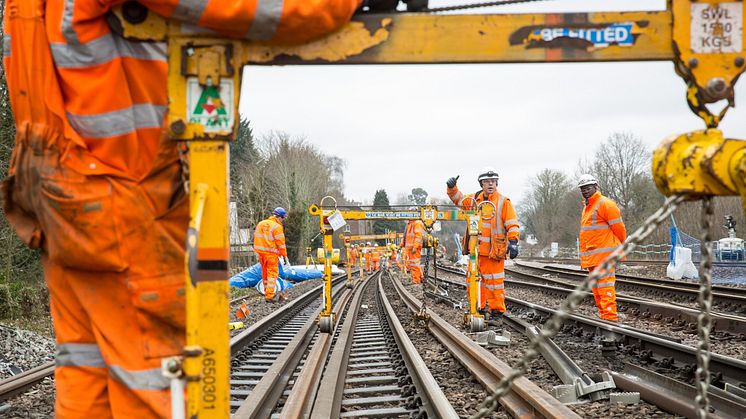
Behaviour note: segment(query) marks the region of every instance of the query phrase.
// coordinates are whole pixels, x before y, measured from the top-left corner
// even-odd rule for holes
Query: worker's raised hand
[[[447,183],[448,188],[452,188],[456,186],[458,178],[461,176],[459,174],[458,176],[449,178],[446,183]]]

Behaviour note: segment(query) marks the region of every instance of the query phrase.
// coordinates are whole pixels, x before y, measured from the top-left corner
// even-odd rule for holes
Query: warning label
[[[741,52],[742,48],[743,26],[743,5],[739,2],[729,2],[716,4],[698,3],[691,4],[691,50],[696,53],[724,53]]]
[[[205,133],[213,133],[231,131],[234,123],[234,109],[233,105],[234,91],[233,81],[229,79],[222,79],[219,86],[208,86],[204,87],[199,84],[197,78],[189,78],[187,81],[187,114],[190,123],[197,123],[203,125]]]

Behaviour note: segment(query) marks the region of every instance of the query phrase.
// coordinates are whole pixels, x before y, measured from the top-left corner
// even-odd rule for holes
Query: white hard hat
[[[589,174],[584,174],[580,176],[577,187],[579,188],[583,186],[594,184],[598,185],[598,180],[593,176]]]
[[[493,167],[489,166],[483,168],[478,177],[478,182],[482,183],[480,182],[483,180],[494,179],[496,182],[499,178],[499,176]]]

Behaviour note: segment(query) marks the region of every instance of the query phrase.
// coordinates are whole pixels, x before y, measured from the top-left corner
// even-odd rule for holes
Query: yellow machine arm
[[[111,22],[127,38],[167,42],[169,71],[167,133],[176,140],[189,141],[189,181],[193,220],[187,247],[187,347],[184,354],[184,371],[187,381],[189,417],[227,417],[229,412],[228,369],[228,252],[228,142],[235,137],[242,67],[247,64],[285,65],[322,64],[481,63],[632,61],[658,60],[673,61],[676,72],[687,83],[686,99],[693,112],[703,119],[708,130],[670,138],[655,152],[654,179],[664,194],[709,195],[742,195],[746,207],[746,143],[727,139],[715,129],[734,101],[734,84],[744,70],[744,9],[741,0],[669,0],[666,11],[610,13],[463,15],[412,14],[401,13],[359,16],[338,32],[302,46],[282,46],[224,38],[163,19],[151,12],[143,16],[126,12],[128,7],[142,7],[131,1],[115,10]],[[396,211],[347,211],[345,219],[423,220],[429,229],[436,220],[467,220],[468,214],[423,207],[420,212]],[[215,118],[205,118],[193,109],[202,94],[222,103],[226,112]],[[723,100],[728,103],[720,112],[712,112],[705,106]],[[328,317],[321,329],[333,325],[333,318]],[[324,230],[324,213],[316,206]],[[331,249],[331,230],[324,245]],[[210,222],[200,225],[197,217]]]

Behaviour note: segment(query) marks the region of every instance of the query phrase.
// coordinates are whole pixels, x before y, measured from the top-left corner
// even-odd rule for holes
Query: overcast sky
[[[591,156],[595,146],[616,130],[637,134],[651,150],[668,135],[704,128],[703,122],[690,111],[685,100],[685,83],[676,75],[671,62],[623,63],[340,66],[247,67],[244,76],[240,113],[249,119],[258,137],[274,129],[305,137],[325,153],[346,159],[345,194],[352,199],[371,202],[376,189],[385,189],[391,201],[415,187],[423,187],[430,195],[445,198],[445,179],[460,174],[459,185],[469,193],[479,189],[476,178],[482,166],[493,165],[500,174],[499,190],[515,202],[522,200],[529,178],[544,168],[560,169],[572,175],[579,159]],[[649,10],[665,9],[665,0],[555,0],[489,9],[496,13]],[[721,127],[727,137],[746,139],[746,104],[730,110]],[[736,90],[736,101],[746,101],[746,81],[741,81]],[[465,3],[469,1],[430,0],[431,6]]]

